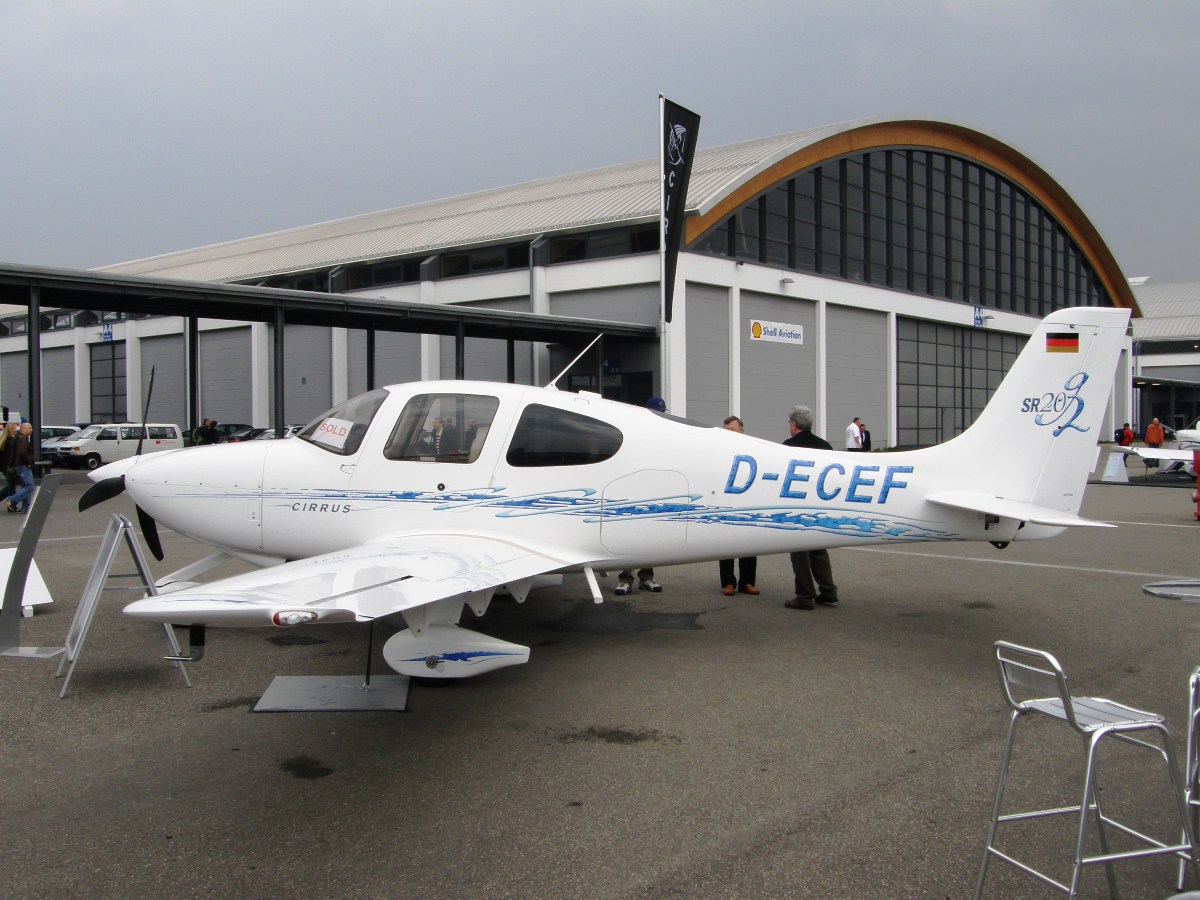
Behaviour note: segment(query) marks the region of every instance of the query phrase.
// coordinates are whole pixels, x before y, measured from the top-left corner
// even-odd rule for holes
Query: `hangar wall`
[[[817,360],[820,344],[816,329],[816,304],[808,300],[769,296],[756,292],[742,291],[740,297],[740,313],[734,334],[741,353],[740,380],[740,415],[746,423],[748,433],[779,442],[788,436],[786,421],[788,413],[796,405],[810,406],[817,416],[813,432],[828,438],[830,424],[824,420],[818,400]],[[754,339],[750,324],[755,320],[784,324],[802,329],[803,344],[783,343]]]
[[[199,339],[199,353],[204,362],[200,370],[200,417],[230,423],[245,422],[249,404],[245,398],[247,386],[251,385],[251,328],[244,326],[200,333]]]
[[[140,339],[141,365],[141,396],[146,397],[152,370],[154,374],[154,384],[147,416],[152,421],[178,424],[186,428],[187,387],[186,370],[184,363],[185,348],[182,335],[164,335]],[[51,380],[44,371],[43,376],[48,384]]]
[[[12,412],[19,412],[27,417],[29,400],[28,355],[25,351],[0,354],[0,385],[2,385],[2,394],[3,404],[9,407]]]
[[[686,367],[687,418],[716,425],[722,423],[728,415],[737,415],[745,421],[731,395],[730,367],[731,363],[729,290],[715,286],[689,283],[687,293],[687,355],[690,360],[705,360],[703,365],[692,364]]]
[[[886,442],[893,423],[893,404],[888,402],[894,354],[888,334],[888,317],[883,313],[837,306],[828,306],[826,316],[826,391],[829,422],[825,437],[837,448],[845,428],[855,416],[860,417],[872,433],[873,445],[876,440],[881,448]]]
[[[43,383],[62,384],[68,386],[74,385],[75,365],[74,348],[49,348],[42,353],[42,375]],[[38,424],[69,424],[76,421],[75,416],[73,390],[64,390],[42,395],[42,405],[44,422]]]
[[[333,354],[332,329],[325,327],[286,325],[284,337],[285,355],[283,370],[284,384],[284,400],[289,424],[306,423],[334,405],[333,398],[331,360]],[[261,427],[275,421],[274,398],[269,392],[265,422],[252,422],[249,417],[236,420]],[[274,372],[274,342],[269,335],[273,326],[267,326],[266,373]],[[250,384],[249,371],[245,383]]]

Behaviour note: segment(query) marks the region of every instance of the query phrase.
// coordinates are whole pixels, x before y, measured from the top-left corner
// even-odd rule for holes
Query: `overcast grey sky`
[[[657,155],[657,92],[701,113],[701,148],[870,116],[935,118],[961,123],[1013,144],[1063,184],[1097,226],[1127,276],[1151,275],[1159,282],[1200,280],[1200,2],[1185,0],[694,0],[548,2],[355,0],[5,0],[0,7],[0,191],[0,262],[86,268]]]

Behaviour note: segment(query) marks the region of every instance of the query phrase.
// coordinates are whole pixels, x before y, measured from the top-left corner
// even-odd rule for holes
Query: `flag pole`
[[[666,149],[663,137],[666,125],[665,96],[661,91],[658,95],[659,101],[659,121],[658,138],[660,183],[659,188],[659,215],[658,226],[659,232],[660,292],[660,327],[666,321],[666,213],[665,204],[666,182]]]
[[[664,138],[666,123],[665,96],[661,91],[658,95],[659,101],[659,121],[657,142],[659,151],[659,215],[658,219],[659,239],[659,255],[660,271],[659,276],[660,312],[658,325],[660,358],[660,377],[661,385],[658,392],[665,398],[669,408],[673,401],[669,375],[670,356],[666,317],[667,300],[666,295],[666,206],[665,200],[666,188],[666,150]]]

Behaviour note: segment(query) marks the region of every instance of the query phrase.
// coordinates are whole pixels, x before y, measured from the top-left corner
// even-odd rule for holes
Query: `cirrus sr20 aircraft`
[[[382,388],[344,402],[311,423],[294,439],[167,451],[117,462],[96,470],[81,509],[126,489],[136,504],[148,545],[157,550],[155,522],[261,567],[255,571],[134,601],[124,611],[137,619],[196,626],[294,626],[369,620],[401,612],[407,626],[387,641],[383,657],[400,674],[459,678],[527,661],[530,649],[458,627],[464,605],[482,616],[498,587],[522,600],[539,575],[583,572],[597,603],[601,597],[595,573],[801,550],[926,541],[986,541],[1003,548],[1013,541],[1052,537],[1068,526],[1102,525],[1078,517],[1130,312],[1123,309],[1081,308],[1055,312],[1041,323],[975,424],[942,445],[911,451],[868,454],[794,448],[582,393],[500,383],[457,381],[412,383]]]

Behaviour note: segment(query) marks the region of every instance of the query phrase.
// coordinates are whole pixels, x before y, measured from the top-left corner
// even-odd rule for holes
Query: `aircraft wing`
[[[136,601],[125,608],[126,615],[155,621],[232,627],[367,620],[457,596],[479,592],[586,562],[581,558],[572,558],[556,548],[537,548],[490,536],[459,534],[410,534],[375,540],[357,547],[292,562]]]
[[[1166,460],[1176,460],[1191,463],[1194,458],[1195,450],[1191,449],[1137,447],[1139,448],[1125,448],[1130,454],[1135,453],[1142,458]]]
[[[939,506],[970,511],[1042,525],[1057,527],[1083,526],[1096,527],[1116,527],[1108,523],[1083,518],[1071,513],[1021,501],[1011,500],[979,492],[946,492],[926,497],[929,502]]]

